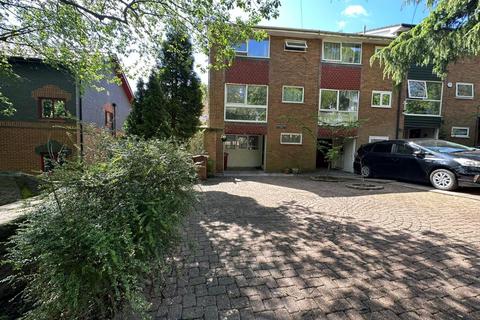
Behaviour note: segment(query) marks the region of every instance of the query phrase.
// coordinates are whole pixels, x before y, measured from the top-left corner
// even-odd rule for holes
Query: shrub
[[[33,209],[20,229],[11,241],[12,248],[9,254],[10,263],[20,272],[18,279],[28,283],[23,295],[34,303],[34,308],[26,315],[26,319],[108,319],[128,309],[143,313],[148,306],[143,294],[142,281],[149,273],[161,270],[179,238],[179,229],[183,217],[190,211],[194,197],[193,186],[195,179],[195,171],[190,154],[172,142],[155,140],[145,141],[127,138],[103,144],[105,149],[95,163],[85,164],[72,162],[54,170],[52,174],[46,176],[46,195],[44,201]]]

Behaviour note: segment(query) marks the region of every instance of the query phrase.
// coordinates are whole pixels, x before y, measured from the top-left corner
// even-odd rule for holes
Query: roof
[[[121,66],[117,59],[113,57],[113,61],[115,65],[115,73],[117,77],[121,80],[121,84],[122,88],[130,103],[131,101],[132,103],[134,95],[127,78],[123,71]],[[31,57],[11,56],[7,59],[12,62],[36,63],[45,64],[42,58]]]
[[[401,23],[403,24],[398,24],[375,28],[363,31],[361,34],[370,35],[382,36],[390,38],[394,38],[396,37],[401,33],[409,30],[416,26],[417,25],[411,24],[407,24]]]
[[[323,37],[345,37],[361,39],[367,40],[371,40],[375,42],[387,42],[391,41],[391,37],[384,36],[359,33],[354,33],[336,32],[323,30],[313,29],[286,28],[284,27],[261,26],[260,25],[255,27],[258,29],[264,30],[270,34],[274,35],[285,36],[292,36],[312,38]]]

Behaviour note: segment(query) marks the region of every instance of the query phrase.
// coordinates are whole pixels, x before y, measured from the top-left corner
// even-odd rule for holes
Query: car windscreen
[[[424,140],[420,140],[412,142],[417,145],[433,152],[446,153],[453,153],[457,152],[472,151],[476,149],[459,144],[454,143],[447,141],[441,140],[428,139]]]

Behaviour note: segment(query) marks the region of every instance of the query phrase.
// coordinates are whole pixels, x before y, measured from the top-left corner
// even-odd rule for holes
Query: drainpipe
[[[112,128],[112,135],[115,136],[116,136],[116,103],[112,103],[113,111]]]
[[[83,141],[84,143],[83,130],[83,123],[82,125],[83,119],[82,99],[82,94],[81,89],[80,87],[78,91],[79,93],[79,114],[78,116],[79,120],[80,140],[80,158],[82,162],[83,160],[84,152],[84,148]],[[81,85],[81,80],[79,80],[79,85]]]
[[[396,125],[395,139],[399,139],[399,131],[401,111],[401,97],[403,84],[404,83],[400,82],[397,87],[398,89],[397,106]]]

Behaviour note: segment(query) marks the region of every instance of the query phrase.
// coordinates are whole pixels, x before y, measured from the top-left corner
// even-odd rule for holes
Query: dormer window
[[[269,39],[261,40],[259,41],[251,39],[233,46],[237,56],[243,56],[255,58],[269,58]]]
[[[287,40],[289,39],[285,40],[285,45],[284,49],[287,51],[291,51],[304,52],[306,51],[308,47],[306,41],[304,40]]]

